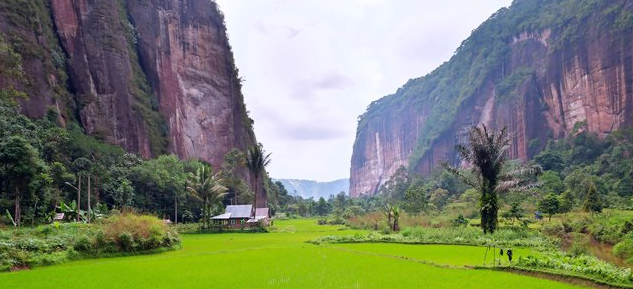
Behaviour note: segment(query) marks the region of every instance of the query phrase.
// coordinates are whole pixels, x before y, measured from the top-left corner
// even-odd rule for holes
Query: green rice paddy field
[[[486,249],[481,247],[432,245],[370,244],[335,244],[318,246],[304,242],[323,235],[367,233],[362,231],[342,230],[335,226],[317,226],[314,220],[277,221],[270,234],[229,234],[183,235],[183,249],[155,255],[73,261],[65,264],[23,271],[0,274],[0,288],[132,288],[136,289],[147,288],[469,288],[584,288],[575,285],[499,271],[470,269],[469,267],[482,265]],[[525,254],[526,250],[517,250],[515,257]]]

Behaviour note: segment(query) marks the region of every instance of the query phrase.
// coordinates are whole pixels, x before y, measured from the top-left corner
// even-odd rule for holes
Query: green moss
[[[534,69],[529,67],[522,67],[515,70],[508,76],[504,78],[501,82],[497,84],[495,88],[496,92],[496,101],[500,103],[505,103],[512,100],[516,100],[519,95],[516,90],[527,80],[534,74]]]

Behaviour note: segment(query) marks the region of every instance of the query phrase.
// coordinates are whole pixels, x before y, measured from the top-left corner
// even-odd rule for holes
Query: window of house
[[[232,226],[233,225],[235,224],[235,219],[231,219],[230,221]]]

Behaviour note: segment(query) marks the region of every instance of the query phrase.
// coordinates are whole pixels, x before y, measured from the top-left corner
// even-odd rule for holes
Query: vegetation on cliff
[[[409,158],[409,169],[414,169],[418,162],[433,145],[435,141],[455,123],[459,109],[488,84],[495,86],[498,90],[499,101],[505,101],[517,97],[516,89],[534,74],[533,67],[522,67],[512,71],[505,71],[513,39],[523,33],[539,33],[547,29],[554,35],[549,41],[550,53],[566,49],[573,50],[572,45],[591,28],[611,34],[633,30],[633,9],[623,0],[600,1],[596,0],[527,0],[515,2],[508,8],[503,8],[496,12],[485,22],[472,32],[471,36],[462,43],[451,59],[426,76],[410,80],[394,94],[385,97],[371,103],[365,112],[358,120],[357,137],[368,129],[371,124],[407,109],[430,112],[419,129],[417,143]]]

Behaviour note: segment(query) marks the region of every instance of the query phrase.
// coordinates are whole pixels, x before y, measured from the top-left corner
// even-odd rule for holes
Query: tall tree
[[[446,164],[444,166],[466,184],[475,188],[480,192],[480,203],[481,225],[484,233],[494,233],[498,224],[498,193],[514,190],[527,190],[533,186],[528,175],[539,174],[541,170],[539,166],[527,166],[505,173],[501,172],[506,161],[506,154],[510,146],[510,139],[506,128],[496,131],[489,131],[485,126],[472,128],[469,133],[469,145],[456,145],[456,150],[463,159],[472,165],[472,177],[461,171]]]
[[[195,173],[190,173],[188,179],[188,184],[187,189],[193,197],[203,202],[203,222],[204,228],[209,228],[209,223],[211,216],[211,206],[212,206],[221,202],[227,193],[227,188],[221,185],[222,181],[216,172],[215,175],[210,165],[205,164],[201,164],[197,169]]]
[[[12,136],[0,142],[0,173],[7,191],[14,201],[14,211],[13,218],[18,228],[21,223],[22,215],[21,202],[31,191],[31,183],[46,169],[45,165],[39,157],[37,150],[30,145],[25,139],[19,136]]]
[[[603,208],[603,205],[599,195],[596,187],[594,183],[590,183],[587,190],[585,202],[583,206],[584,210],[593,214],[596,213],[601,213]]]
[[[554,193],[550,193],[542,199],[539,203],[538,206],[539,210],[543,212],[544,213],[549,215],[549,219],[551,222],[551,217],[555,214],[560,212],[560,202],[558,196]]]
[[[253,187],[255,194],[254,201],[255,199],[254,207],[257,208],[259,203],[260,206],[267,207],[267,200],[266,193],[261,190],[260,185],[260,181],[261,177],[265,174],[265,169],[271,161],[270,156],[272,154],[266,154],[261,144],[261,143],[257,145],[250,148],[247,153],[246,158],[247,165],[252,174],[254,178]]]

